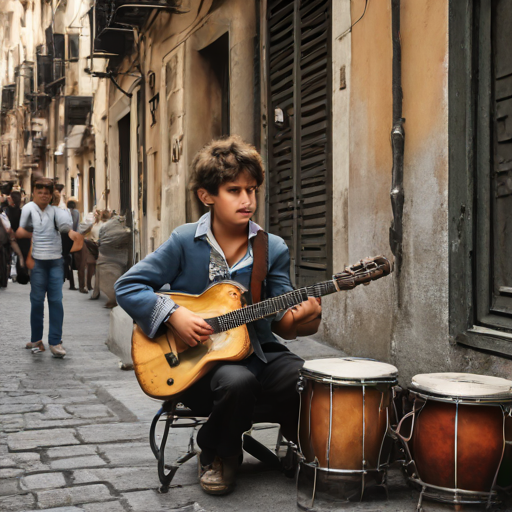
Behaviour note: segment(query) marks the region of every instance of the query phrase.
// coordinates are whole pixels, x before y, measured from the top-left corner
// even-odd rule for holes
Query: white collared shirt
[[[72,227],[72,219],[69,212],[50,205],[43,210],[40,209],[35,202],[31,201],[22,208],[20,220],[20,226],[28,231],[33,233],[32,240],[33,245],[32,250],[32,256],[34,259],[47,260],[58,259],[62,257],[62,242],[60,233],[66,233],[70,231]]]
[[[253,254],[252,243],[249,243],[247,251],[243,258],[230,267],[222,249],[215,238],[211,229],[211,215],[209,211],[199,219],[195,235],[195,238],[205,237],[211,247],[209,271],[209,276],[210,282],[222,280],[231,278],[231,274],[253,264]],[[249,242],[257,233],[262,228],[253,221],[249,221],[248,237]]]

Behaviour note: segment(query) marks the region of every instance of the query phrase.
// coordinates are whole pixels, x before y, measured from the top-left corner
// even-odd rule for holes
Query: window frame
[[[448,123],[449,159],[449,320],[450,338],[452,342],[489,352],[501,356],[512,357],[512,316],[500,315],[491,312],[492,302],[491,272],[492,256],[492,209],[489,199],[491,192],[491,168],[489,164],[493,155],[493,109],[492,45],[491,34],[492,3],[485,0],[449,0],[449,62],[448,81],[449,111]]]
[[[80,51],[80,34],[78,33],[68,33],[67,36],[67,60],[70,62],[77,62],[79,61]],[[76,56],[71,56],[71,39],[76,39],[76,44],[77,42],[76,48],[77,52]]]

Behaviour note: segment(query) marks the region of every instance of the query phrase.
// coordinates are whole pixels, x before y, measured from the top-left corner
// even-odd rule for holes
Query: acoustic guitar
[[[251,305],[243,305],[243,294],[246,290],[240,284],[233,281],[225,281],[214,284],[199,296],[182,293],[166,292],[158,294],[170,296],[174,302],[192,311],[202,317],[212,328],[214,332],[207,341],[193,347],[186,344],[170,327],[165,333],[150,340],[136,324],[132,337],[132,357],[136,376],[143,391],[151,397],[163,400],[167,400],[184,391],[205,374],[219,361],[232,361],[244,359],[250,351],[251,346],[246,324],[270,316],[294,306],[312,297],[319,297],[343,290],[352,289],[360,284],[367,284],[391,273],[391,264],[383,255],[364,259],[335,276],[330,280],[301,288]]]

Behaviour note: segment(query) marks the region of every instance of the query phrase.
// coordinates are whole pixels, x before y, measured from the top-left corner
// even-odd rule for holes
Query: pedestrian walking
[[[64,263],[64,280],[68,279],[70,284],[69,289],[72,290],[76,290],[74,276],[74,271],[76,268],[74,256],[71,252],[73,242],[67,233],[61,233],[63,251],[62,252]],[[76,208],[76,202],[71,199],[66,203],[67,210],[70,214],[72,219],[72,231],[78,232],[80,214]],[[59,203],[55,201],[56,197],[55,192],[54,192],[52,205],[59,206]]]
[[[13,190],[7,199],[8,205],[4,211],[10,222],[13,235],[18,230],[21,214],[21,207],[22,195],[19,190]],[[17,242],[23,258],[15,256],[16,262],[16,275],[20,283],[25,284],[27,283],[29,279],[28,270],[24,264],[24,262],[27,258],[30,247],[30,240],[26,239],[19,239]]]
[[[0,212],[0,288],[6,288],[7,286],[10,273],[11,261],[11,250],[19,257],[22,266],[24,266],[24,260],[16,240],[9,220],[7,216],[4,212]]]
[[[34,182],[33,193],[33,200],[25,205],[22,209],[19,228],[16,233],[17,238],[32,238],[32,252],[33,266],[31,274],[31,291],[30,295],[31,307],[31,341],[26,344],[26,349],[32,349],[32,353],[37,354],[45,351],[43,340],[44,301],[47,295],[48,303],[50,324],[48,342],[53,356],[61,358],[67,355],[62,343],[62,330],[64,311],[62,301],[63,297],[62,290],[64,275],[64,269],[62,257],[62,243],[60,233],[67,233],[74,240],[81,236],[72,231],[72,220],[68,211],[50,205],[53,191],[53,181],[47,178],[39,178]]]

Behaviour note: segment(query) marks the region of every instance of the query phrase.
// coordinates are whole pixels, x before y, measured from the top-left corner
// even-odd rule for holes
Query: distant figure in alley
[[[60,358],[65,356],[66,352],[62,344],[62,329],[64,313],[62,300],[63,296],[62,289],[64,277],[64,268],[62,256],[62,248],[61,233],[68,233],[73,240],[80,236],[72,230],[72,218],[67,210],[63,210],[51,205],[53,190],[53,181],[47,178],[39,178],[34,182],[33,193],[33,200],[25,205],[22,209],[19,226],[16,232],[16,238],[32,238],[32,248],[27,260],[27,265],[31,270],[31,290],[30,294],[31,308],[30,320],[31,324],[31,340],[26,345],[26,349],[31,349],[33,354],[39,354],[45,351],[43,340],[44,301],[47,294],[48,300],[50,325],[48,339],[49,346],[53,356]]]

